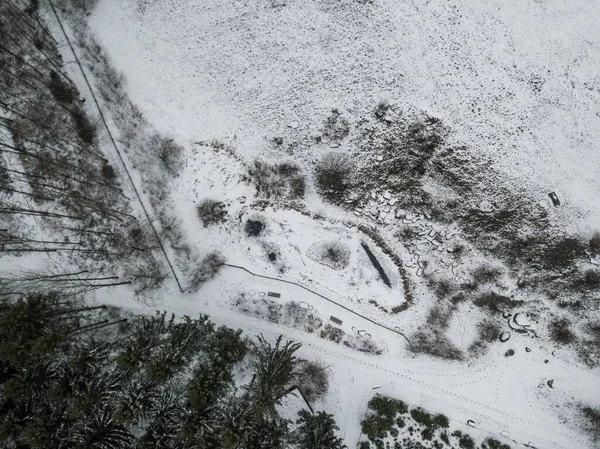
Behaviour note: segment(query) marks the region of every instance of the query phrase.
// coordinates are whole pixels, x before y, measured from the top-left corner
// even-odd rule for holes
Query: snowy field
[[[333,387],[321,406],[335,414],[349,448],[354,446],[372,389],[449,416],[453,426],[481,439],[488,435],[541,448],[587,448],[590,444],[577,427],[572,411],[581,402],[600,404],[597,373],[576,361],[572,353],[525,334],[514,334],[509,345],[517,350],[511,359],[504,356],[507,346],[493,345],[487,354],[468,364],[411,355],[401,337],[323,299],[319,294],[386,326],[412,332],[421,326],[429,304],[424,300],[398,315],[383,312],[407,302],[396,266],[357,228],[367,220],[323,202],[308,183],[304,212],[254,204],[255,188],[240,176],[255,159],[277,162],[295,160],[309,172],[315,162],[331,145],[313,143],[332,107],[339,109],[352,126],[361,120],[383,99],[402,108],[423,110],[452,129],[452,144],[466,145],[475,157],[487,161],[510,182],[547,202],[547,192],[556,191],[563,205],[551,218],[569,231],[588,234],[600,219],[599,175],[600,155],[595,146],[600,139],[597,63],[600,59],[599,7],[582,1],[445,1],[271,0],[99,0],[88,23],[126,80],[128,94],[155,128],[171,135],[186,148],[186,168],[173,185],[170,205],[183,224],[187,239],[202,255],[218,248],[229,262],[276,279],[259,279],[229,266],[194,295],[163,295],[171,299],[150,306],[184,314],[207,313],[217,322],[267,335],[282,333],[301,342],[307,357],[319,357],[331,366]],[[279,303],[307,302],[324,320],[335,314],[347,335],[362,329],[386,347],[380,356],[368,355],[300,331],[249,316],[235,308],[235,297],[252,293],[280,292]],[[464,305],[454,315],[447,333],[460,350],[468,348],[482,311]],[[228,213],[226,224],[203,228],[194,207],[206,197],[225,202]],[[325,242],[337,242],[347,250],[348,264],[339,271],[323,265],[315,255]],[[367,242],[390,277],[392,289],[384,286],[361,245]],[[258,237],[247,236],[243,224],[249,219],[264,219],[267,226]],[[99,299],[146,310],[145,306],[113,297]],[[216,151],[205,143],[216,140],[232,151]],[[288,152],[271,144],[275,137],[284,138]],[[282,283],[277,278],[299,283],[318,294]],[[412,261],[406,251],[397,248],[409,268]],[[465,426],[470,418],[478,428]],[[554,389],[544,386],[553,378]]]

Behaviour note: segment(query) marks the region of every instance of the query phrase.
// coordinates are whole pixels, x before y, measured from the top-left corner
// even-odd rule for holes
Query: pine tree
[[[289,391],[289,385],[295,374],[296,363],[295,352],[300,348],[300,344],[288,340],[282,347],[282,336],[278,337],[274,346],[268,343],[261,334],[252,345],[256,358],[254,378],[246,388],[253,404],[253,409],[257,416],[277,416],[275,407]]]
[[[346,447],[343,443],[342,439],[336,435],[336,431],[339,430],[332,415],[321,411],[313,415],[306,410],[302,410],[298,413],[299,417],[297,421],[298,426],[297,431],[296,442],[299,449],[341,449]]]

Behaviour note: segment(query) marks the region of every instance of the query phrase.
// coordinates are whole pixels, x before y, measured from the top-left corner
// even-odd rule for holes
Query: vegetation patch
[[[481,308],[483,308],[496,313],[500,313],[523,305],[523,301],[513,299],[509,297],[492,292],[487,292],[478,296],[473,300],[473,304]]]
[[[306,254],[309,258],[334,270],[342,270],[349,266],[350,260],[350,251],[349,246],[338,240],[333,241],[322,241],[313,243],[308,249]]]
[[[227,214],[226,206],[222,202],[211,199],[205,199],[199,204],[198,204],[196,209],[197,215],[200,219],[205,227],[216,224],[219,224],[225,221]]]
[[[294,162],[285,162],[277,164],[271,164],[260,161],[255,161],[248,172],[251,181],[255,184],[258,195],[269,199],[281,200],[282,199],[301,199],[305,196],[306,184],[305,178],[301,171],[300,167]]]

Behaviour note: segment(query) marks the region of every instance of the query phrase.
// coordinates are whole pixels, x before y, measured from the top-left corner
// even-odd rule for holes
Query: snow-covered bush
[[[322,398],[328,390],[329,382],[327,373],[327,369],[321,362],[317,362],[305,360],[299,360],[297,366],[296,377],[294,382],[300,389],[309,402],[313,402],[318,399]]]
[[[592,269],[591,270],[587,270],[585,273],[584,281],[587,286],[592,288],[596,288],[600,287],[600,270],[596,270]]]
[[[222,267],[225,259],[219,252],[213,252],[204,257],[199,263],[197,267],[191,272],[189,283],[190,285],[189,290],[193,292],[197,291],[204,283],[214,278]]]
[[[227,214],[227,211],[224,203],[211,199],[204,199],[197,207],[197,214],[199,218],[200,218],[205,228],[206,227],[212,224],[216,224],[220,223],[224,221]]]
[[[592,236],[589,241],[589,246],[591,250],[594,254],[600,254],[600,232],[595,232]]]
[[[339,152],[332,151],[324,155],[318,163],[315,170],[317,185],[322,191],[326,191],[342,192],[350,186],[352,173],[354,169],[354,165],[349,155]]]
[[[299,166],[292,162],[285,162],[273,165],[265,162],[255,161],[253,165],[249,170],[250,179],[254,182],[258,194],[267,198],[282,199],[300,199],[304,197],[306,187],[305,178]]]
[[[341,116],[341,112],[336,109],[332,109],[331,113],[326,120],[322,132],[322,136],[326,137],[332,141],[338,141],[343,139],[348,136],[350,130],[350,126],[348,122],[345,118]]]
[[[566,318],[557,318],[550,322],[549,327],[549,332],[551,339],[557,343],[564,344],[568,344],[573,343],[576,339],[575,335],[570,328],[571,324],[570,320]]]
[[[159,162],[160,169],[172,176],[178,175],[184,166],[184,149],[171,138],[155,133],[149,140],[147,146],[147,151],[150,156]]]
[[[311,259],[326,266],[335,270],[343,270],[349,265],[350,259],[350,250],[347,245],[339,241],[320,241],[311,245],[307,251],[307,256]]]

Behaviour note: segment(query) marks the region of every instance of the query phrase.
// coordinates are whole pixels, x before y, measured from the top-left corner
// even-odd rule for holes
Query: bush
[[[501,328],[499,324],[491,320],[485,319],[485,320],[477,324],[479,338],[484,341],[489,342],[497,341],[501,333]]]
[[[159,134],[154,134],[149,140],[147,148],[148,153],[154,158],[159,161],[161,170],[167,173],[171,176],[176,176],[183,168],[185,163],[184,158],[184,149],[171,138],[163,136]]]
[[[511,309],[522,305],[524,301],[518,301],[506,296],[500,295],[494,292],[489,292],[483,294],[479,296],[473,300],[474,305],[482,308],[486,308],[491,311],[496,312],[501,312],[505,309]]]
[[[220,223],[224,221],[227,214],[224,203],[215,200],[209,199],[204,199],[197,207],[197,214],[203,223],[204,227],[206,227],[212,224],[216,224]]]
[[[337,152],[329,152],[323,156],[316,166],[316,179],[318,187],[324,191],[342,192],[348,188],[350,184],[350,179],[353,169],[353,164],[349,156],[343,153]]]
[[[50,81],[48,85],[51,93],[56,100],[60,102],[67,103],[71,103],[79,97],[79,93],[76,88],[72,85],[63,80],[59,74],[54,71],[50,71]]]
[[[590,434],[595,441],[600,441],[600,409],[596,409],[588,406],[582,407],[582,412],[586,421],[586,429]]]
[[[414,421],[430,429],[435,429],[436,427],[434,421],[434,416],[420,408],[415,408],[410,411],[410,414]]]
[[[511,449],[510,445],[504,444],[503,445],[500,441],[490,438],[489,438],[485,440],[484,444],[486,444],[489,449]]]
[[[313,402],[324,396],[328,389],[329,381],[327,373],[327,369],[322,363],[305,360],[299,360],[297,367],[297,372],[295,382],[307,399],[308,401]]]
[[[468,435],[467,434],[463,434],[459,439],[459,447],[463,448],[464,449],[475,449],[475,443],[473,439]]]
[[[379,438],[385,438],[387,434],[393,428],[394,420],[386,416],[375,415],[371,415],[364,419],[361,423],[361,430],[370,440],[374,441]]]
[[[398,414],[404,414],[408,412],[408,407],[403,401],[396,399],[383,396],[375,396],[368,402],[368,407],[377,412],[378,414],[392,418],[393,418]]]
[[[255,237],[259,236],[264,229],[265,225],[262,221],[258,220],[254,220],[248,219],[244,227],[245,232],[249,236]]]
[[[268,198],[280,198],[299,199],[304,197],[306,188],[305,178],[298,165],[292,162],[284,162],[279,164],[273,165],[259,161],[255,161],[248,173],[251,179],[254,183],[257,189],[258,194]]]
[[[463,353],[440,331],[430,330],[424,329],[417,332],[411,336],[409,350],[414,353],[421,353],[449,360],[462,360],[464,357]]]
[[[591,288],[596,288],[600,287],[600,270],[591,269],[591,270],[586,270],[584,280],[586,285]]]
[[[450,444],[448,434],[445,432],[441,432],[440,437],[441,440],[448,445]]]
[[[367,441],[362,441],[359,445],[359,449],[370,449],[371,447],[369,442]]]
[[[347,136],[350,131],[350,127],[348,121],[342,117],[340,112],[336,109],[332,109],[330,116],[326,119],[322,133],[326,137],[333,141],[337,141],[341,140]]]
[[[571,322],[566,318],[558,318],[549,323],[549,331],[551,339],[556,342],[562,344],[568,344],[573,343],[576,339],[575,335],[570,329]]]
[[[449,426],[449,421],[447,417],[445,415],[441,414],[437,414],[434,418],[434,423],[437,429],[438,428],[448,428]]]
[[[107,163],[102,166],[101,172],[103,177],[108,180],[112,180],[116,178],[116,173],[114,169],[110,164]]]
[[[543,254],[543,263],[546,268],[553,269],[562,269],[567,268],[573,264],[574,260],[581,256],[585,247],[578,238],[565,238],[554,243],[545,250]]]
[[[339,241],[322,241],[320,242],[316,242],[307,249],[307,256],[313,260],[335,270],[343,270],[350,264],[350,250],[347,245]]]
[[[600,232],[595,232],[589,241],[589,246],[591,250],[594,254],[600,254]]]
[[[91,144],[94,142],[96,135],[96,126],[93,124],[91,122],[87,116],[82,110],[78,109],[71,110],[71,115],[73,120],[75,129],[78,136],[84,143]]]
[[[219,253],[213,252],[204,257],[197,267],[191,272],[189,284],[190,284],[189,291],[194,292],[198,290],[204,283],[214,278],[221,268],[225,261],[224,257]]]
[[[473,278],[476,284],[488,284],[496,282],[502,274],[501,268],[484,265],[475,269],[472,273]]]
[[[432,440],[434,435],[432,430],[429,428],[425,428],[421,433],[421,437],[422,435],[423,440],[427,441],[431,441]]]

